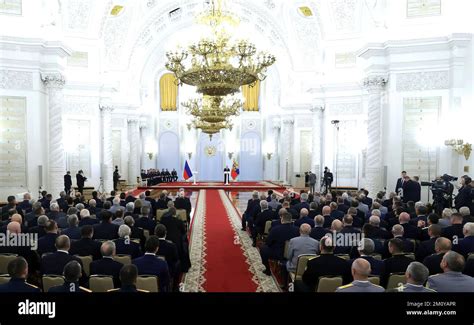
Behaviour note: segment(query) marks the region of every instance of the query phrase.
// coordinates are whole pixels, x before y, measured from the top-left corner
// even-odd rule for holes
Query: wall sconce
[[[192,125],[192,123],[188,123],[186,124],[188,131],[191,131]]]
[[[461,139],[448,139],[450,140],[445,140],[445,145],[448,146],[452,147],[452,149],[456,152],[461,155],[461,154],[464,155],[465,159],[468,160],[472,151],[472,144],[466,142],[466,143]]]
[[[150,160],[152,160],[153,156],[153,153],[152,152],[148,152],[147,154]]]
[[[269,161],[272,157],[273,153],[271,152],[267,152],[266,155],[266,156]]]
[[[192,156],[192,152],[187,152],[188,157],[190,160]]]
[[[228,158],[231,159],[232,159],[234,153],[232,152],[228,152]]]

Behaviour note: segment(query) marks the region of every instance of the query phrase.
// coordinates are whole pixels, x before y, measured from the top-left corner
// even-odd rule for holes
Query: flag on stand
[[[238,163],[234,160],[233,159],[233,164],[231,172],[231,175],[234,180],[238,177],[239,173],[240,173]]]
[[[186,181],[187,180],[193,176],[193,175],[190,168],[188,163],[187,160],[186,160],[183,172],[183,177]]]

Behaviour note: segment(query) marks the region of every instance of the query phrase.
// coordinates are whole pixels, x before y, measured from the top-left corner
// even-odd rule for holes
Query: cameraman
[[[333,175],[328,167],[325,167],[323,175],[324,185],[325,185],[326,193],[331,192],[332,189]]]
[[[462,207],[466,206],[470,208],[472,204],[471,192],[472,188],[471,184],[472,180],[468,175],[465,175],[461,177],[460,181],[461,187],[458,192],[458,193],[455,198],[455,208],[458,210]]]

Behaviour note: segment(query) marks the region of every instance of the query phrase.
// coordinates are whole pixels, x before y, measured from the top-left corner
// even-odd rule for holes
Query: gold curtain
[[[160,104],[162,111],[177,111],[177,99],[178,89],[177,80],[173,73],[167,73],[162,76],[160,80]]]
[[[246,111],[259,111],[259,98],[260,82],[258,79],[256,83],[252,88],[248,85],[246,85],[242,86],[242,93],[245,101],[243,106],[243,110]]]

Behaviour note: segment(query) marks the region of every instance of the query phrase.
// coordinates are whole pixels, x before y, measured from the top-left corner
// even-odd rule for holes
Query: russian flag
[[[240,172],[238,164],[234,159],[232,168],[231,173],[231,175],[234,180],[237,178]]]
[[[183,177],[186,181],[187,180],[193,176],[193,175],[190,168],[188,163],[187,160],[186,160],[183,172]]]

